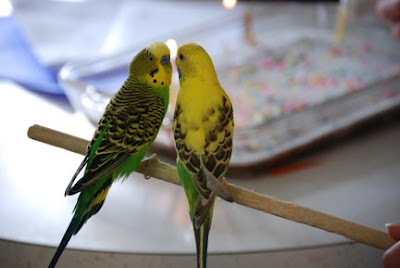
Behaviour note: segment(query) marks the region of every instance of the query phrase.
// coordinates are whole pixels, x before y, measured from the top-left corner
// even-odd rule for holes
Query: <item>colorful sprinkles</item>
[[[235,108],[235,121],[237,129],[249,129],[266,123],[270,120],[285,114],[297,112],[362,89],[399,71],[398,67],[389,56],[383,55],[377,51],[368,43],[356,46],[342,46],[322,40],[315,40],[304,38],[276,49],[259,49],[251,56],[234,65],[224,66],[218,69],[218,75],[223,86],[228,92]]]

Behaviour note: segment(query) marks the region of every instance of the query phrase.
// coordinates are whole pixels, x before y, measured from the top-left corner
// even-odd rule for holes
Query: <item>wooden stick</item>
[[[342,235],[350,239],[379,249],[386,250],[392,246],[396,241],[385,232],[372,228],[341,218],[292,203],[283,201],[242,188],[228,183],[227,188],[233,196],[234,202],[241,205],[261,211],[293,221],[311,226],[330,232]],[[88,141],[80,138],[37,125],[34,125],[28,129],[28,136],[33,139],[39,141],[63,148],[67,150],[81,154],[86,154],[86,148]],[[136,172],[142,173],[147,170],[147,175],[159,179],[181,186],[177,173],[176,167],[167,164],[159,161],[155,158],[143,161]]]
[[[86,148],[88,144],[87,140],[58,131],[37,125],[34,125],[28,129],[28,136],[32,139],[52,145],[58,147],[77,153],[82,155],[86,155]]]

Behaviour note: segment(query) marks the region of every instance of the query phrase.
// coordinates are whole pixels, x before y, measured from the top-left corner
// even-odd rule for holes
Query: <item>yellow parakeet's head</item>
[[[172,66],[170,60],[170,52],[168,47],[164,43],[160,42],[155,42],[149,46],[150,47],[145,48],[138,53],[132,61],[130,67],[130,77],[134,79],[138,79],[141,83],[145,83],[154,88],[169,87],[171,82],[172,70]]]
[[[212,61],[210,57],[203,47],[195,43],[188,43],[179,47],[177,54],[176,63],[178,69],[179,77],[181,83],[189,79],[196,79],[200,80],[204,82],[218,83],[216,72]]]

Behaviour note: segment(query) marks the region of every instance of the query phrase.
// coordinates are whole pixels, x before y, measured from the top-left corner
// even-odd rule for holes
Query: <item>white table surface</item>
[[[57,246],[70,220],[76,197],[64,197],[65,188],[83,156],[31,140],[26,135],[28,127],[33,124],[39,124],[85,138],[90,140],[94,127],[81,115],[74,112],[65,102],[34,93],[6,81],[0,81],[0,109],[2,116],[2,130],[0,136],[0,239],[26,243],[34,245]],[[340,142],[300,159],[318,161],[319,164],[310,168],[277,177],[268,175],[268,171],[229,175],[230,182],[262,193],[329,213],[380,229],[385,230],[385,223],[400,221],[400,181],[399,177],[400,171],[400,121],[392,120],[389,125]],[[184,194],[179,187],[154,179],[144,180],[142,175],[134,174],[122,183],[118,182],[114,184],[101,211],[89,220],[79,233],[71,239],[68,248],[124,253],[147,254],[194,254],[195,246]],[[213,254],[283,252],[287,250],[303,250],[309,248],[325,248],[331,246],[348,244],[348,240],[341,236],[279,218],[218,199],[209,244],[209,252]],[[368,257],[369,246],[363,252]]]

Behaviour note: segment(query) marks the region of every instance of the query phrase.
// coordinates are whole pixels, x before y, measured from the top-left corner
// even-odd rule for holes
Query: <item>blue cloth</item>
[[[5,17],[0,19],[0,78],[11,80],[20,85],[28,89],[40,92],[60,95],[64,95],[64,92],[57,82],[57,70],[53,70],[42,65],[35,56],[23,36],[18,26],[14,17]]]

